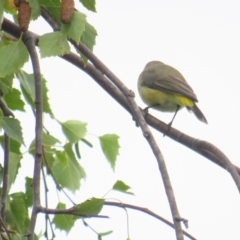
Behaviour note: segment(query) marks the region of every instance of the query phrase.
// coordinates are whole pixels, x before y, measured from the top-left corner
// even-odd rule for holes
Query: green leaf
[[[49,91],[47,87],[47,81],[43,76],[42,78],[42,85],[43,101],[43,112],[50,114],[52,116],[53,116],[53,112],[52,112],[50,104],[48,95],[48,91]]]
[[[59,23],[60,23],[60,12],[61,4],[59,0],[52,1],[46,0],[39,0],[39,4],[44,7],[46,8],[46,9],[53,18]]]
[[[33,74],[29,74],[24,71],[20,71],[16,74],[20,82],[23,95],[25,99],[30,105],[34,110],[35,108],[35,102],[34,104],[35,98],[35,87],[34,76]],[[42,83],[43,101],[43,112],[53,115],[53,113],[50,106],[48,95],[47,96],[48,90],[45,77],[42,77]]]
[[[116,160],[119,153],[119,147],[120,147],[118,142],[119,136],[118,136],[115,134],[107,134],[100,137],[99,137],[102,150],[114,170]]]
[[[9,160],[8,158],[9,168],[10,170],[8,174],[8,190],[6,191],[9,191],[12,185],[15,181],[19,169],[21,165],[20,166],[20,161],[22,157],[21,151],[20,150],[21,144],[18,142],[10,138],[9,139]],[[4,136],[0,136],[0,143],[3,149],[4,149],[4,147],[5,141]]]
[[[60,141],[51,135],[49,134],[45,134],[47,133],[43,132],[42,137],[42,144],[44,147],[44,151],[45,155],[47,153],[54,154],[56,151],[51,147],[53,146],[57,143],[60,143]],[[33,139],[29,146],[29,150],[28,148],[29,153],[33,156],[35,155],[35,139]]]
[[[58,229],[63,230],[67,232],[69,232],[72,228],[73,227],[76,220],[73,216],[65,214],[56,214],[53,219],[53,222]],[[57,206],[57,209],[66,209],[66,205],[65,204],[60,202]]]
[[[1,78],[0,81],[0,87],[1,91],[3,94],[7,94],[12,88],[13,81],[14,75],[12,74],[13,75],[9,75],[4,78]]]
[[[10,152],[14,153],[19,155],[20,158],[22,155],[20,150],[21,146],[21,144],[13,139],[10,138],[9,140],[10,144]],[[2,136],[4,135],[0,136],[0,143],[3,148],[4,148],[4,136]]]
[[[25,90],[24,96],[26,100],[29,104],[33,105],[33,104],[35,97],[35,93],[34,78],[33,74],[29,74],[26,72],[22,70],[16,74],[16,75],[20,82],[21,86],[21,88]]]
[[[66,145],[65,147],[66,151],[56,151],[52,156],[50,152],[46,154],[46,159],[53,175],[56,180],[61,186],[66,188],[74,192],[80,188],[80,180],[84,178],[85,178],[86,175],[84,169],[80,166],[75,157],[73,152],[70,147],[72,146],[70,145]]]
[[[69,141],[69,142],[74,143],[78,142],[80,139],[84,138],[85,135],[87,131],[86,125],[88,124],[77,120],[70,120],[62,123],[61,124],[62,130],[65,135]]]
[[[10,201],[6,209],[6,222],[12,227],[9,229],[13,229],[22,235],[26,234],[29,223],[28,212],[27,207],[25,204],[25,194],[21,192],[19,192],[10,195]]]
[[[60,143],[60,141],[51,135],[44,132],[43,133],[43,139],[42,137],[43,141],[43,145],[45,146],[49,146],[47,147],[53,146],[57,143]]]
[[[92,12],[96,12],[95,4],[96,6],[95,0],[80,0],[80,1],[83,5],[83,6],[89,10],[94,11]]]
[[[35,20],[39,17],[41,13],[40,6],[38,0],[28,0],[29,4],[31,8],[31,19]]]
[[[87,22],[85,26],[85,30],[82,35],[81,40],[82,43],[86,46],[92,51],[93,50],[93,46],[96,44],[96,40],[97,32],[94,27]],[[87,63],[87,59],[80,51],[80,54],[85,64]]]
[[[21,92],[18,90],[14,88],[12,90],[8,91],[8,93],[4,95],[4,99],[8,107],[13,110],[17,110],[24,111],[24,103],[22,99],[21,98]]]
[[[28,61],[28,52],[25,46],[22,41],[18,40],[20,41],[12,43],[11,44],[6,46],[2,46],[0,49],[0,77],[4,77],[11,74],[15,72],[24,65],[24,63]]]
[[[15,181],[18,173],[18,171],[20,167],[20,163],[21,155],[20,155],[10,152],[9,155],[9,170],[10,168],[8,179],[8,191],[9,191],[12,185]]]
[[[26,177],[25,180],[25,184],[26,194],[25,203],[27,207],[31,207],[33,204],[33,186],[32,188],[33,179],[28,177]]]
[[[104,204],[104,199],[92,198],[84,202],[79,205],[77,210],[79,214],[88,215],[96,215],[100,213]]]
[[[131,192],[128,192],[129,189],[131,189],[130,186],[126,185],[123,181],[118,180],[113,186],[112,189],[118,191],[125,193],[135,195]]]
[[[57,56],[61,56],[70,52],[70,47],[68,43],[67,38],[62,32],[58,31],[57,32],[49,33],[43,35],[39,37],[39,46],[41,55],[44,59],[44,57]]]
[[[62,24],[61,26],[61,30],[63,34],[64,34],[68,37],[77,42],[77,44],[79,44],[81,37],[85,29],[86,21],[86,15],[80,12],[75,11],[73,15],[73,17],[70,23],[66,24]]]
[[[2,117],[0,120],[2,124],[2,126],[7,135],[11,138],[22,144],[24,144],[22,133],[22,129],[20,123],[18,119],[10,118],[6,117]]]

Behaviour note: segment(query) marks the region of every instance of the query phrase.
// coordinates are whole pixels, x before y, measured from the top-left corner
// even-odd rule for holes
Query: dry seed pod
[[[22,1],[24,2],[20,2],[18,14],[18,19],[20,30],[24,32],[28,30],[28,28],[30,21],[31,13],[31,9],[28,2]]]
[[[74,0],[62,0],[61,5],[61,22],[65,24],[71,22],[73,16],[74,10]]]

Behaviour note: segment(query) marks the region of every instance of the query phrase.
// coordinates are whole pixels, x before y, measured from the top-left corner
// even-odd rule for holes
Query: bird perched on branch
[[[159,110],[163,112],[175,112],[174,116],[169,124],[169,129],[178,111],[184,107],[185,107],[190,111],[192,111],[199,120],[207,124],[207,121],[204,115],[195,103],[199,101],[198,100],[195,94],[180,72],[174,68],[159,61],[150,61],[145,67],[141,73],[138,79],[138,90],[143,102],[147,104],[148,106],[145,111],[152,108]]]

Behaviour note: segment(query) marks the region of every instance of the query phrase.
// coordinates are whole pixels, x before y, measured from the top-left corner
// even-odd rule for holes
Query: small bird
[[[196,103],[198,100],[195,94],[180,72],[174,68],[159,61],[152,61],[146,64],[144,69],[141,73],[138,79],[138,90],[141,97],[144,103],[149,106],[143,110],[147,111],[150,107],[159,110],[163,112],[175,112],[175,113],[169,125],[168,131],[171,126],[174,119],[179,109],[185,107],[189,110],[192,111],[199,120],[207,124],[207,120],[201,111],[197,106]]]

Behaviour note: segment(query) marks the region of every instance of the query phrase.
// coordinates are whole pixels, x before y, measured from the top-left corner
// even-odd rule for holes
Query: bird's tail
[[[191,110],[199,120],[207,124],[208,123],[204,115],[201,111],[197,106],[195,103],[194,106],[190,109],[188,110]]]

